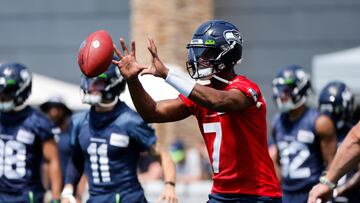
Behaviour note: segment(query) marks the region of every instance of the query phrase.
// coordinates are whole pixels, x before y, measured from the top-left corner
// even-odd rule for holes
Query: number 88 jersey
[[[323,161],[320,149],[319,142],[315,133],[315,122],[319,115],[319,114],[316,110],[308,108],[298,120],[294,122],[289,121],[288,114],[284,113],[276,116],[273,123],[273,136],[279,151],[281,169],[282,179],[282,187],[284,191],[292,192],[302,190],[310,190],[312,186],[316,184],[324,168]]]
[[[27,191],[38,192],[43,192],[43,188],[41,183],[40,168],[42,161],[42,142],[53,137],[51,131],[52,125],[48,119],[42,114],[36,110],[29,107],[15,113],[0,113],[0,192],[4,192],[19,193]]]

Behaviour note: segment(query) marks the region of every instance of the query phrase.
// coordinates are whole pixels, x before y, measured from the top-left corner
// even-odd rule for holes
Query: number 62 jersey
[[[298,120],[294,122],[289,121],[288,114],[284,113],[276,116],[273,122],[273,136],[279,151],[282,180],[282,187],[284,191],[293,192],[301,190],[310,190],[312,186],[316,184],[324,168],[323,160],[321,154],[319,141],[315,133],[315,122],[319,115],[319,114],[316,110],[308,108]]]
[[[41,181],[40,168],[42,161],[42,142],[54,137],[52,133],[51,134],[52,125],[48,119],[42,114],[36,110],[30,107],[27,107],[19,112],[0,113],[0,192],[10,193],[43,192],[44,190]]]

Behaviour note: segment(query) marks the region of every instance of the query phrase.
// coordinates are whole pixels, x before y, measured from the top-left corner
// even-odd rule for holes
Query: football
[[[112,39],[110,35],[107,31],[103,30],[97,30],[86,37],[86,39],[81,43],[80,48],[78,54],[78,63],[82,73],[88,77],[94,77],[99,75],[104,72],[108,68],[112,61],[114,51]]]

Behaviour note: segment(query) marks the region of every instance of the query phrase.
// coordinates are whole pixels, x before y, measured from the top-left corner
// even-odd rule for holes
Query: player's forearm
[[[223,97],[226,95],[222,95],[220,91],[201,85],[197,84],[194,88],[189,96],[190,99],[204,107],[217,111],[221,111],[221,108],[226,105],[222,104],[225,103],[226,101],[227,100]]]
[[[235,96],[233,92],[229,91],[223,91],[212,88],[202,85],[198,84],[193,80],[189,78],[183,76],[175,71],[170,70],[170,71],[161,73],[161,77],[165,79],[165,81],[186,97],[187,97],[196,103],[206,108],[211,110],[220,112],[233,111],[238,111],[243,109],[248,106],[247,99],[239,99],[239,95]]]
[[[57,158],[53,160],[50,160],[49,167],[50,172],[49,175],[51,183],[51,187],[52,197],[54,199],[60,199],[61,188],[62,184],[62,179],[60,165],[59,161]]]
[[[335,134],[333,138],[326,138],[326,140],[321,140],[320,143],[323,160],[325,161],[326,167],[327,168],[329,168],[330,165],[333,160],[334,156],[336,152],[337,146],[337,140]]]
[[[161,164],[164,172],[164,181],[167,182],[174,182],[175,184],[176,178],[176,170],[175,165],[171,158],[169,153],[167,151],[163,150],[160,153],[161,160]]]
[[[343,142],[335,156],[335,157],[331,164],[327,174],[326,176],[329,180],[333,182],[337,182],[341,176],[342,176],[348,172],[352,169],[356,167],[360,160],[360,124],[358,123],[348,134]]]
[[[137,77],[136,79],[127,82],[130,94],[135,107],[138,112],[144,120],[145,121],[149,123],[151,122],[155,122],[156,104],[156,103],[151,97],[144,89]]]
[[[221,112],[236,111],[240,111],[244,109],[250,105],[250,100],[245,96],[238,90],[223,91],[197,84],[192,91],[188,98],[200,105],[214,111]]]

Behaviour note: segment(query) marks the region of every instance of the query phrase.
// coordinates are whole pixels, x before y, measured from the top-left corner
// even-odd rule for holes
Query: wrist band
[[[169,71],[165,80],[165,81],[186,97],[188,97],[192,91],[196,84],[197,83],[193,80],[185,77],[169,69]]]
[[[175,182],[171,181],[166,181],[165,184],[168,184],[175,187]]]
[[[336,185],[336,184],[327,179],[325,176],[321,176],[319,180],[320,183],[325,185],[329,187],[331,190],[335,189]]]

